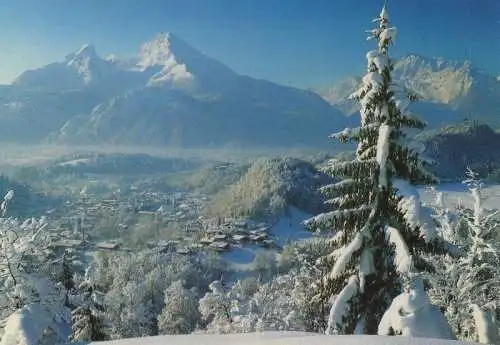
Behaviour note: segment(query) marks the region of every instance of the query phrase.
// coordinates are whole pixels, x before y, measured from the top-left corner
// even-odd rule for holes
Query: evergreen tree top
[[[384,5],[379,16],[380,19],[383,20],[384,20],[388,21],[389,19],[389,15],[386,7],[387,5],[386,1],[385,3],[384,1]]]

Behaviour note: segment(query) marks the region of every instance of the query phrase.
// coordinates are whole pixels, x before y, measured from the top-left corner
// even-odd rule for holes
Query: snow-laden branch
[[[396,269],[399,273],[404,274],[409,273],[412,268],[412,258],[410,252],[406,243],[404,239],[398,229],[391,227],[386,227],[385,230],[388,241],[395,246],[395,263]]]
[[[383,188],[387,188],[388,183],[387,178],[387,161],[389,153],[389,142],[391,131],[391,127],[385,124],[384,124],[379,127],[379,132],[377,145],[376,160],[379,165],[379,177],[378,182],[379,186]]]
[[[368,124],[364,127],[344,128],[342,131],[334,133],[329,136],[329,138],[334,139],[336,139],[342,141],[346,141],[351,138],[359,136],[360,134],[361,133],[368,130],[377,128],[377,124]]]
[[[387,28],[381,31],[379,35],[379,49],[383,50],[384,45],[388,44],[393,43],[396,37],[397,32],[397,28],[395,27],[390,27],[392,28]]]
[[[312,226],[316,224],[325,224],[330,222],[334,222],[337,218],[353,216],[362,213],[372,210],[373,207],[369,205],[363,205],[355,209],[339,210],[323,213],[316,216],[308,219],[302,223],[306,226]]]
[[[330,184],[323,186],[320,188],[320,192],[323,193],[327,192],[329,190],[333,189],[337,189],[342,188],[346,186],[355,184],[357,182],[353,179],[345,179],[336,183]]]
[[[328,322],[328,326],[326,332],[326,334],[330,335],[335,334],[343,334],[342,329],[339,329],[339,326],[343,324],[343,319],[347,312],[349,307],[348,303],[358,292],[358,278],[355,276],[351,276],[347,284],[340,293],[336,296],[334,301],[331,307]]]
[[[436,226],[432,217],[432,211],[430,208],[424,207],[421,204],[420,196],[416,188],[411,185],[406,181],[402,180],[395,180],[393,184],[395,189],[397,190],[397,195],[401,197],[398,207],[402,212],[407,223],[412,229],[419,227],[420,235],[427,243],[437,238],[437,231]]]
[[[358,251],[361,247],[363,243],[363,235],[359,232],[350,243],[349,245],[342,249],[342,253],[337,259],[329,275],[329,279],[336,279],[344,272],[347,265],[350,261],[354,252]]]

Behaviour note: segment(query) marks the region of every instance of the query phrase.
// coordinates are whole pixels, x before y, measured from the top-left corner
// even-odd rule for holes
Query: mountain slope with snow
[[[66,60],[23,73],[5,93],[7,102],[0,110],[0,117],[13,122],[6,127],[27,128],[34,132],[29,137],[47,137],[51,143],[78,144],[94,144],[201,146],[243,145],[248,146],[308,146],[329,145],[328,135],[354,122],[314,93],[240,75],[218,61],[206,56],[175,35],[166,32],[142,44],[136,56],[130,59],[122,60],[115,58],[102,59],[91,45],[86,45],[77,51],[66,56]],[[70,98],[62,97],[70,93],[84,95],[85,104],[73,103]],[[46,121],[40,128],[31,126],[30,122]],[[23,140],[22,132],[17,134],[16,139]],[[0,89],[0,100],[4,96]],[[32,97],[23,96],[29,93]]]
[[[439,126],[445,123],[460,121],[464,118],[477,118],[495,126],[500,125],[500,83],[498,78],[472,66],[468,61],[463,62],[449,61],[442,58],[429,58],[412,54],[395,61],[393,77],[396,82],[415,91],[423,97],[422,105],[414,105],[414,111],[429,123],[431,127]],[[318,91],[329,103],[340,109],[347,115],[353,114],[359,110],[355,102],[347,100],[348,96],[361,85],[361,78],[353,77],[340,82],[325,90]]]
[[[51,141],[78,144],[84,143],[135,144],[160,146],[164,145],[187,146],[221,146],[229,144],[244,145],[274,146],[329,145],[327,137],[332,131],[351,122],[316,94],[239,75],[217,61],[207,57],[172,34],[161,34],[153,40],[142,45],[137,57],[123,64],[121,68],[128,73],[141,75],[143,82],[96,105],[90,113],[71,118],[60,129],[51,135]]]
[[[124,77],[119,74],[126,74],[126,72],[121,70],[111,61],[103,59],[97,54],[93,45],[86,44],[75,52],[68,54],[63,62],[56,62],[34,70],[29,70],[23,73],[13,82],[13,86],[23,89],[36,89],[56,91],[81,89],[89,86],[93,86],[102,83],[108,84],[114,79],[118,84]]]
[[[0,91],[0,137],[3,142],[11,142],[34,143],[39,142],[45,138],[47,134],[59,128],[72,117],[90,112],[95,105],[107,99],[107,94],[95,88],[76,89],[56,91],[49,89],[25,89],[12,86],[1,86]]]

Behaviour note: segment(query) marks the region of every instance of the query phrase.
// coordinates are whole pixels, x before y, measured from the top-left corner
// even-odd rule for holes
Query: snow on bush
[[[437,306],[432,304],[424,290],[422,279],[414,279],[410,288],[395,298],[381,320],[378,331],[378,335],[392,335],[396,334],[405,336],[430,338],[455,339],[452,331],[447,321]]]

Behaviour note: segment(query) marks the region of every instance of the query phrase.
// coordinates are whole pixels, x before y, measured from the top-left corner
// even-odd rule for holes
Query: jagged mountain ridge
[[[62,95],[71,92],[81,95],[86,99],[84,106],[74,106],[62,98],[51,106],[48,117],[59,119],[50,123],[50,130],[44,132],[44,136],[52,143],[142,145],[221,146],[231,144],[270,146],[329,145],[328,135],[353,122],[315,93],[284,86],[238,74],[220,62],[206,56],[176,36],[166,32],[140,46],[137,56],[124,60],[113,58],[104,59],[99,56],[92,45],[86,45],[74,53],[68,55],[64,62],[59,62],[23,73],[9,89],[22,94],[30,92],[36,96],[29,101],[38,104],[45,94]],[[12,113],[11,118],[19,118],[20,109],[11,106],[0,111],[0,118]],[[32,121],[37,121],[35,111],[26,116]],[[15,105],[18,100],[15,96],[10,98],[8,104]]]
[[[458,62],[446,60],[442,58],[428,58],[413,53],[395,61],[393,77],[394,81],[409,88],[423,96],[423,101],[412,110],[429,122],[430,126],[438,126],[446,123],[460,121],[465,118],[475,118],[480,119],[494,126],[500,126],[500,82],[498,78],[474,67],[469,61]],[[350,77],[326,89],[318,91],[328,102],[341,110],[347,115],[352,115],[360,109],[355,102],[347,100],[348,96],[361,85],[361,77]]]

